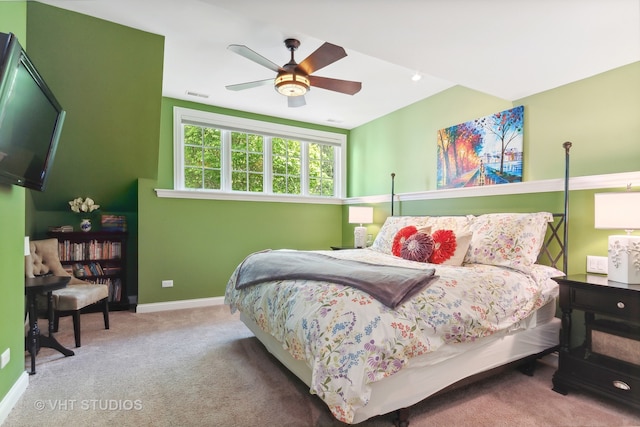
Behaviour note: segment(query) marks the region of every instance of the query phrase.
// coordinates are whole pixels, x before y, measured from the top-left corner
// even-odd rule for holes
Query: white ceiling
[[[363,124],[455,85],[460,85],[512,101],[640,60],[640,0],[268,0],[38,0],[44,3],[165,36],[163,95],[212,105],[349,129]],[[269,85],[237,92],[226,90],[226,85],[274,77],[273,72],[226,49],[229,44],[243,44],[277,64],[284,65],[290,56],[283,43],[285,38],[297,38],[302,43],[295,57],[298,64],[325,41],[345,47],[348,56],[314,73],[319,76],[361,81],[363,89],[353,96],[313,88],[306,96],[307,106],[288,109],[286,99]],[[209,95],[207,99],[186,95],[189,91]],[[418,71],[424,78],[414,83],[410,77]]]

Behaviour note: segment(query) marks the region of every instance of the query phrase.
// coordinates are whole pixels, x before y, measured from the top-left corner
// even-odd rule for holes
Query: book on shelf
[[[61,261],[78,261],[93,260],[120,259],[122,255],[122,243],[119,241],[104,241],[92,240],[88,242],[72,242],[68,240],[59,241],[58,250]]]
[[[48,231],[53,232],[73,232],[74,230],[73,226],[71,225],[60,225],[58,226],[50,226],[48,229]]]
[[[123,231],[123,232],[127,230],[126,217],[121,215],[101,215],[101,226],[104,231]]]
[[[109,267],[102,267],[103,275],[116,275],[120,273],[121,272],[121,268],[119,267],[111,267],[107,266]]]
[[[106,274],[103,268],[100,263],[95,262],[91,262],[87,263],[78,262],[73,264],[72,269],[73,275],[78,278],[82,278],[92,276],[103,276]]]

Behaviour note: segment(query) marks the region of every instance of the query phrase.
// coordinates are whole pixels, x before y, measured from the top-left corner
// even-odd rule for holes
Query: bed
[[[363,249],[324,251],[267,250],[249,255],[234,271],[226,287],[225,301],[270,352],[324,401],[335,418],[345,423],[356,424],[375,416],[397,411],[396,425],[408,426],[406,408],[428,397],[480,376],[501,366],[532,361],[557,349],[561,321],[555,317],[558,289],[553,277],[562,276],[566,270],[568,189],[565,177],[565,210],[561,215],[544,212],[520,213],[492,213],[475,216],[391,216],[387,218],[371,247]]]

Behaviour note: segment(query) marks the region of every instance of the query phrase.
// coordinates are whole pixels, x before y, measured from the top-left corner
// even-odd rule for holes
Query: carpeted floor
[[[50,349],[42,349],[37,359],[37,375],[31,376],[28,388],[3,425],[9,427],[41,425],[54,426],[228,426],[232,427],[277,426],[345,426],[333,418],[322,401],[309,393],[305,385],[282,367],[225,306],[165,312],[140,314],[125,312],[111,312],[111,330],[103,330],[101,313],[83,314],[82,348],[75,349],[77,355],[67,358]],[[621,405],[587,393],[575,392],[563,396],[551,391],[551,378],[555,369],[552,361],[540,363],[534,378],[510,371],[417,404],[409,410],[411,427],[480,426],[640,426],[640,414]],[[57,338],[66,346],[73,347],[71,318],[62,318]],[[392,426],[393,414],[388,414],[363,422],[362,426]]]

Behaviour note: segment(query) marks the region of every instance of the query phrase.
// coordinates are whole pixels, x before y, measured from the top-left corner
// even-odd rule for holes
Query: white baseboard
[[[136,313],[146,313],[181,309],[202,307],[220,305],[224,304],[224,297],[220,296],[221,297],[216,297],[196,299],[182,300],[165,302],[142,304],[138,304],[136,308]]]
[[[0,403],[0,425],[2,425],[13,408],[17,403],[26,390],[29,384],[29,376],[27,372],[23,372]]]

